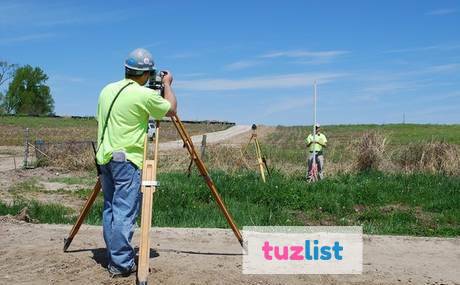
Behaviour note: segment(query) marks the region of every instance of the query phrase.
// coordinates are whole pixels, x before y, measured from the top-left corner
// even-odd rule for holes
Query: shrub
[[[48,157],[41,156],[38,158],[39,166],[51,166],[63,168],[70,170],[91,170],[95,169],[94,154],[90,143],[86,142],[67,142],[65,143],[57,143],[45,144],[42,149],[44,153],[46,153]]]
[[[401,149],[394,154],[394,160],[406,171],[418,171],[434,173],[438,172],[450,175],[456,175],[460,173],[460,150],[458,146],[444,142],[436,141],[430,141],[432,142],[420,143],[411,143]]]
[[[377,170],[379,166],[382,162],[386,144],[386,138],[381,134],[377,132],[372,131],[370,132],[366,132],[360,137],[358,141],[354,143],[356,147],[352,146],[355,152],[356,161],[355,162],[355,166],[358,171],[362,171]]]

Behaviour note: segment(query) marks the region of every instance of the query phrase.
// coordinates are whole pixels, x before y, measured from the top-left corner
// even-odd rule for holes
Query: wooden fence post
[[[201,148],[201,152],[200,156],[202,160],[205,158],[206,142],[207,136],[205,133],[202,137]]]

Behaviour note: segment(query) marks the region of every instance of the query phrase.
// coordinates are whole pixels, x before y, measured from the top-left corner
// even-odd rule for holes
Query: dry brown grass
[[[338,139],[331,138],[325,153],[325,175],[330,177],[342,173],[352,173],[357,171],[376,170],[387,172],[418,172],[441,173],[448,175],[460,175],[460,146],[443,142],[432,141],[428,142],[419,141],[411,143],[392,142],[388,145],[387,134],[377,131],[364,131],[355,135],[357,136]],[[275,143],[266,136],[259,134],[259,138],[262,148],[263,154],[267,159],[269,167],[287,175],[305,176],[307,154],[306,147],[302,140],[303,134],[300,129],[281,129],[277,131],[289,131],[285,134],[270,131],[271,135],[277,134]],[[247,152],[243,155],[243,149],[246,145],[251,135],[247,134],[231,140],[231,144],[208,145],[204,161],[209,170],[222,170],[228,172],[235,172],[241,170],[250,170],[258,172],[258,167],[253,146],[249,146]],[[47,164],[62,167],[69,169],[94,169],[93,154],[89,143],[85,148],[77,147],[64,147],[53,149],[47,151],[52,158]],[[190,161],[190,157],[185,149],[165,151],[160,149],[159,172],[186,171]],[[171,138],[176,135],[174,129],[168,128],[167,123],[163,123],[162,138]],[[190,128],[191,133],[199,132],[204,129],[198,125]],[[200,153],[200,146],[197,144],[197,152]],[[295,131],[295,137],[291,134]],[[194,165],[191,169],[197,169]]]
[[[66,169],[71,170],[93,170],[95,167],[94,156],[92,148],[90,143],[67,143],[63,144],[51,144],[42,149],[49,158],[41,157],[38,162],[39,164],[52,166]]]
[[[42,140],[49,143],[77,141],[93,141],[97,140],[97,124],[93,121],[81,121],[75,120],[72,126],[61,125],[56,125],[55,122],[53,126],[41,125],[34,125],[29,127],[29,140],[32,144],[37,140]],[[24,145],[24,133],[25,128],[21,125],[7,124],[3,125],[0,120],[0,132],[3,136],[0,136],[0,146],[5,146]],[[186,130],[190,136],[224,130],[230,127],[230,125],[220,124],[200,124],[184,123]],[[162,142],[174,140],[179,140],[180,138],[172,122],[161,122],[161,129],[162,127],[160,141]]]
[[[206,148],[206,154],[203,160],[208,169],[217,169],[229,172],[237,171],[243,169],[256,169],[253,165],[255,161],[255,158],[251,161],[249,154],[243,155],[241,145],[211,145]],[[191,160],[188,152],[184,149],[181,150],[171,150],[163,152],[160,152],[159,165],[159,172],[180,171],[186,171]],[[200,151],[197,147],[197,154],[200,155]],[[195,165],[191,168],[195,170]]]
[[[354,163],[357,170],[360,171],[377,170],[382,163],[384,159],[384,155],[386,143],[386,139],[384,135],[374,131],[369,132],[365,132],[358,140],[358,141],[352,144],[356,159]]]
[[[443,173],[449,175],[456,175],[460,174],[460,149],[457,145],[436,141],[430,141],[432,142],[420,143],[411,143],[394,152],[393,159],[404,171],[409,172],[417,171],[421,172],[438,173]]]

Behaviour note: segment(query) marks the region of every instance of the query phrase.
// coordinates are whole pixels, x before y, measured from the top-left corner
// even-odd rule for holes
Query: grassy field
[[[437,175],[418,174],[404,175],[390,175],[379,172],[340,175],[314,184],[306,184],[301,177],[288,177],[276,172],[266,185],[262,183],[255,172],[242,172],[229,175],[223,172],[213,172],[212,176],[224,200],[239,226],[256,225],[362,225],[366,234],[388,234],[426,236],[460,236],[460,177],[448,177]],[[226,228],[227,225],[204,182],[196,173],[189,178],[181,173],[166,173],[159,175],[162,186],[154,196],[154,205],[153,224],[157,226],[180,227],[213,227]],[[18,199],[13,205],[0,204],[0,215],[15,214],[24,206],[28,206],[32,218],[45,223],[74,223],[76,213],[70,209],[59,205],[48,204],[44,205],[37,202]],[[102,197],[99,197],[87,219],[87,223],[101,225]],[[74,198],[83,199],[89,193],[90,189],[73,192]]]
[[[0,138],[0,146],[11,145],[23,145],[24,141],[24,129],[29,127],[30,139],[32,142],[38,139],[48,142],[90,141],[95,141],[97,138],[97,121],[94,119],[88,119],[84,118],[78,119],[74,118],[30,117],[22,117],[0,116],[0,133],[3,135]],[[230,125],[218,124],[194,124],[184,123],[185,126],[190,135],[195,135],[227,129]],[[161,125],[163,129],[160,139],[162,141],[176,140],[180,139],[173,124],[169,122],[163,122]]]
[[[402,145],[414,142],[429,141],[433,140],[438,141],[443,141],[448,143],[460,145],[460,125],[443,125],[421,124],[390,124],[388,125],[341,125],[323,126],[322,130],[328,138],[329,142],[348,142],[357,137],[364,132],[369,131],[375,131],[380,132],[388,138],[390,145]],[[288,127],[278,126],[276,131],[265,141],[269,144],[275,144],[282,143],[290,148],[304,147],[303,141],[308,134],[311,133],[312,126],[304,126]]]
[[[208,147],[205,162],[211,171],[217,186],[239,226],[250,225],[363,225],[366,234],[399,234],[423,236],[460,236],[460,125],[405,125],[364,125],[324,126],[324,131],[329,141],[325,154],[326,162],[326,179],[315,184],[308,184],[304,180],[307,153],[304,139],[311,127],[276,127],[267,135],[259,137],[263,151],[274,174],[266,184],[261,183],[257,170],[255,155],[251,146],[246,154],[241,153],[245,144],[214,145]],[[184,227],[227,227],[202,178],[195,173],[189,179],[184,173],[190,160],[185,150],[160,152],[159,173],[162,186],[155,196],[153,224],[159,226]],[[16,196],[14,204],[0,203],[0,215],[15,214],[25,206],[29,207],[31,217],[39,222],[58,223],[74,223],[76,211],[62,205],[44,204],[27,199],[27,192],[47,192],[35,185],[36,181],[27,181],[20,185],[13,186],[9,191]],[[18,135],[24,126],[31,125],[35,128],[45,130],[49,133],[74,132],[76,137],[85,136],[92,138],[96,128],[94,120],[36,118],[32,123],[32,118],[8,118],[0,123],[0,129],[17,130],[10,136]],[[386,142],[377,169],[363,172],[356,168],[356,157],[364,134],[373,132]],[[54,178],[54,182],[89,185],[94,172],[89,172],[81,177]],[[87,224],[101,224],[102,201],[100,196],[88,217]],[[61,192],[70,199],[85,199],[91,189]],[[191,133],[216,130],[223,126],[187,125]],[[92,157],[89,153],[87,165],[93,166]],[[71,161],[66,161],[63,165],[68,165],[76,159],[70,156]],[[76,164],[76,169],[85,169]]]
[[[385,146],[382,165],[390,169],[381,170],[401,170],[400,164],[411,158],[411,163],[416,163],[423,159],[424,153],[431,155],[436,153],[437,159],[446,161],[455,160],[457,157],[449,157],[449,153],[442,152],[447,148],[452,148],[454,153],[459,155],[460,143],[460,125],[426,125],[404,124],[395,124],[391,125],[344,125],[324,126],[323,131],[328,139],[328,146],[325,150],[326,163],[330,173],[334,174],[350,170],[356,157],[360,141],[364,133],[374,132],[385,138]],[[275,131],[261,141],[264,154],[270,159],[272,164],[280,166],[288,172],[290,168],[294,172],[299,170],[298,166],[305,164],[307,152],[304,140],[307,134],[311,132],[311,127],[300,126],[296,127],[286,127],[278,126]],[[421,171],[430,161],[421,161],[425,165],[420,165]],[[454,171],[458,165],[454,161],[450,167]]]

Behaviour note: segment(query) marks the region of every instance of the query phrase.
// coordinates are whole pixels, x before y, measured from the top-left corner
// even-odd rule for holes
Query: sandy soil
[[[21,168],[23,164],[23,152],[24,148],[21,146],[0,146],[0,172],[10,170]]]
[[[242,252],[230,230],[214,229],[189,229],[155,228],[151,234],[153,248],[151,252],[149,284],[328,284],[456,284],[460,284],[460,239],[421,238],[384,236],[366,236],[364,252],[364,275],[242,275]],[[62,252],[63,240],[71,226],[55,225],[29,224],[0,217],[0,284],[135,284],[135,276],[119,279],[111,279],[106,270],[105,250],[100,227],[90,226],[83,226],[66,254]],[[138,244],[137,231],[133,243]]]

